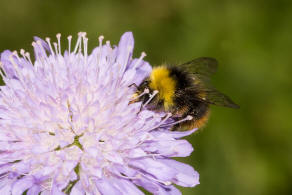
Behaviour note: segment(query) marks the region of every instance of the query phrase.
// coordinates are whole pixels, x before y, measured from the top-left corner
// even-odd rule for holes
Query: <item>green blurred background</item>
[[[255,195],[292,194],[292,118],[291,102],[292,98],[291,82],[292,64],[292,0],[276,0],[169,0],[132,0],[128,1],[112,0],[99,1],[93,0],[0,0],[0,51],[7,49],[13,50],[23,48],[31,51],[32,36],[36,35],[43,37],[55,37],[55,33],[62,33],[63,37],[71,34],[75,35],[80,31],[87,31],[91,49],[98,43],[98,36],[102,34],[113,43],[117,44],[122,33],[126,31],[133,31],[135,38],[135,56],[139,57],[142,50],[147,53],[146,60],[155,65],[165,62],[175,63],[184,62],[200,56],[211,56],[217,58],[220,64],[219,70],[213,79],[214,85],[233,99],[242,107],[238,110],[216,107],[212,107],[212,115],[208,124],[203,131],[188,138],[195,148],[192,156],[181,160],[191,164],[200,174],[200,185],[194,188],[180,188],[184,194],[211,195],[217,194],[228,195]]]

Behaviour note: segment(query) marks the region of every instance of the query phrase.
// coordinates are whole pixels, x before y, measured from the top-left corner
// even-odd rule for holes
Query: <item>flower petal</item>
[[[168,159],[162,159],[160,161],[166,164],[170,167],[174,169],[176,171],[176,175],[172,181],[178,185],[180,185],[186,187],[193,187],[199,184],[199,174],[192,167],[188,165],[174,160]]]
[[[127,32],[122,35],[122,36],[119,43],[117,53],[117,62],[120,67],[120,74],[123,74],[132,56],[134,45],[134,40],[132,32]]]
[[[34,181],[32,177],[30,177],[26,176],[28,177],[23,177],[23,178],[18,180],[13,184],[12,189],[12,195],[19,195],[21,194],[26,190],[32,186]]]

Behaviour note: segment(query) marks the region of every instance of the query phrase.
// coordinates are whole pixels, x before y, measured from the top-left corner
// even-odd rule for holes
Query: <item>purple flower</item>
[[[154,194],[180,194],[173,184],[188,187],[192,187],[198,184],[199,175],[191,166],[175,161],[170,157],[182,157],[189,156],[193,149],[187,141],[180,138],[193,132],[172,132],[165,128],[160,128],[166,121],[166,113],[155,113],[144,108],[141,110],[141,102],[129,104],[135,89],[128,86],[134,83],[138,85],[151,72],[151,66],[143,60],[144,52],[139,59],[132,58],[134,43],[132,33],[128,32],[122,36],[118,46],[111,47],[109,40],[103,45],[103,37],[99,37],[99,45],[88,56],[86,33],[79,33],[75,48],[71,48],[71,36],[68,37],[69,48],[61,54],[60,34],[57,35],[57,43],[51,43],[49,39],[43,40],[36,37],[33,43],[35,58],[34,63],[27,52],[21,49],[20,54],[16,52],[4,51],[1,55],[1,75],[5,83],[0,92],[0,194],[8,194],[19,195],[25,192],[29,195],[48,194],[143,194],[137,186],[141,187]]]

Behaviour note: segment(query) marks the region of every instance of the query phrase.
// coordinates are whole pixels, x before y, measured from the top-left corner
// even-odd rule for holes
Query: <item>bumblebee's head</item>
[[[157,110],[158,106],[159,99],[157,95],[158,94],[158,90],[154,90],[149,86],[151,82],[150,79],[151,78],[147,78],[138,86],[134,86],[136,87],[136,91],[133,95],[133,100],[129,102],[131,103],[129,104],[137,102],[142,102],[143,108],[145,105],[149,109]]]
[[[142,83],[137,87],[137,91],[140,93],[144,92],[145,89],[148,89],[150,93],[150,89],[151,90],[149,86],[150,82],[150,78],[145,78],[147,79],[144,79]]]
[[[136,98],[137,96],[137,101],[141,101],[144,104],[149,100],[151,95],[153,91],[149,86],[150,82],[150,80],[151,79],[147,78],[137,87],[137,90],[135,94]]]
[[[143,104],[147,104],[147,107],[151,109],[151,107],[152,107],[158,110],[163,107],[167,110],[172,106],[173,106],[173,99],[175,91],[176,84],[176,80],[170,75],[170,71],[168,67],[164,66],[158,66],[160,67],[155,67],[148,78],[147,78],[137,87],[137,91],[134,95],[135,101],[141,101]]]

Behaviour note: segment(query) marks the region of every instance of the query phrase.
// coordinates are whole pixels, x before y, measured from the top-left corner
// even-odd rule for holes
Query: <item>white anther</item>
[[[193,116],[189,115],[186,117],[186,120],[192,120],[193,118]]]
[[[61,34],[59,32],[56,36],[58,41],[58,45],[59,55],[61,55],[61,43],[60,42],[61,38]]]
[[[142,52],[140,57],[134,65],[133,68],[136,68],[141,62],[146,55],[146,53],[144,51]]]
[[[103,46],[102,45],[102,44],[104,37],[102,34],[101,36],[99,36],[98,40],[99,38],[99,47]]]
[[[24,58],[25,54],[24,56],[25,53],[25,50],[24,49],[20,49],[20,53]]]
[[[36,45],[36,42],[33,41],[32,44],[32,45],[35,49]]]
[[[49,46],[50,52],[53,56],[55,55],[54,50],[52,48],[51,41],[50,43],[50,38],[47,37],[45,40],[46,40]]]
[[[31,57],[30,59],[30,54],[31,53],[27,52],[24,54],[25,56],[32,65]]]
[[[143,96],[144,95],[149,93],[150,92],[148,88],[145,88],[143,92],[139,95],[138,96],[131,99],[130,101],[136,100],[137,99]]]

